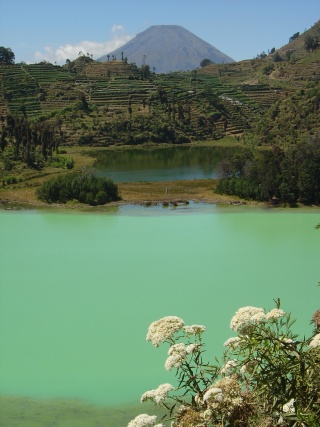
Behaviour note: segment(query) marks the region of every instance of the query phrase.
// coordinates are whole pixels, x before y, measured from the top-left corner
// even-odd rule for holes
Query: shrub
[[[171,426],[180,427],[198,426],[196,427],[225,426],[249,427],[262,426],[274,427],[280,425],[284,427],[317,427],[320,422],[319,388],[320,382],[320,309],[313,316],[314,330],[311,338],[300,338],[292,330],[293,322],[290,315],[280,308],[280,301],[277,299],[275,308],[268,312],[261,308],[251,307],[244,307],[238,310],[230,321],[230,328],[237,334],[224,343],[226,350],[220,364],[217,358],[214,364],[204,361],[205,344],[202,338],[206,328],[202,325],[186,326],[181,318],[174,316],[168,316],[152,323],[148,329],[147,338],[156,348],[164,342],[170,345],[164,368],[168,371],[175,370],[178,387],[166,383],[144,393],[141,398],[141,402],[152,401],[159,407],[163,407],[167,412],[163,420],[172,421]],[[129,423],[128,427],[140,427],[154,425],[156,417],[145,414],[137,417]]]
[[[70,174],[51,179],[42,184],[42,185],[37,191],[38,198],[49,203],[66,203],[71,200],[78,200],[79,202],[91,205],[100,205],[112,201],[119,200],[118,187],[112,180],[102,177],[97,177],[93,174],[89,175],[84,175],[77,173],[72,173]]]

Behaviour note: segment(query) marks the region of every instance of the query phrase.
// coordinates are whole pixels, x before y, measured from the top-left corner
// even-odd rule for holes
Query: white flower
[[[281,317],[282,317],[287,313],[281,309],[275,308],[274,308],[266,314],[266,319],[269,320],[276,320]]]
[[[128,427],[146,427],[153,426],[155,422],[157,417],[155,416],[150,416],[146,414],[141,414],[139,415],[129,422]]]
[[[185,361],[187,356],[187,352],[186,347],[184,343],[179,343],[171,346],[168,351],[169,356],[166,361],[165,364],[165,368],[168,372],[169,371],[173,368],[179,368],[184,361]]]
[[[168,351],[168,355],[171,355],[177,353],[182,355],[186,355],[186,345],[183,343],[179,343],[171,345]]]
[[[231,320],[230,324],[230,328],[237,332],[243,331],[248,326],[253,323],[258,323],[265,319],[265,314],[264,309],[248,306],[239,309],[235,314]]]
[[[185,333],[192,335],[200,334],[204,332],[206,329],[206,327],[202,325],[192,325],[190,326],[184,326],[183,330],[184,328]]]
[[[315,348],[320,346],[320,333],[318,334],[316,334],[311,341],[309,345],[309,347]]]
[[[197,344],[189,344],[185,349],[187,354],[190,354],[196,351],[199,347],[199,345]]]
[[[183,343],[178,343],[173,345],[169,348],[168,353],[169,357],[167,359],[165,363],[165,368],[168,372],[169,371],[173,368],[178,368],[182,365],[181,364],[185,362],[187,355],[193,353],[200,346],[197,344],[190,344],[187,346]]]
[[[293,398],[285,404],[282,409],[284,413],[295,413],[295,409],[294,404],[295,400]]]
[[[224,346],[228,348],[229,349],[233,349],[239,346],[241,339],[238,337],[232,337],[225,341]]]
[[[173,368],[178,368],[182,365],[185,360],[185,358],[183,357],[180,356],[182,355],[175,353],[177,354],[172,355],[168,357],[165,363],[165,368],[168,372],[169,371]]]
[[[205,402],[210,401],[221,401],[223,398],[222,389],[221,389],[217,387],[210,387],[206,392],[203,397],[203,401]]]
[[[225,374],[229,373],[229,371],[233,368],[237,367],[237,360],[234,359],[234,360],[227,361],[220,371],[221,374]]]
[[[160,343],[165,341],[171,339],[175,333],[181,329],[185,325],[182,319],[176,316],[168,316],[154,322],[149,326],[148,330],[147,337],[146,336],[147,341],[151,341],[154,346],[158,347]]]
[[[148,400],[154,401],[157,405],[158,404],[166,398],[169,391],[174,390],[174,388],[171,384],[167,383],[163,384],[161,384],[157,389],[151,390],[148,391],[143,394],[140,400],[141,402],[142,403]]]

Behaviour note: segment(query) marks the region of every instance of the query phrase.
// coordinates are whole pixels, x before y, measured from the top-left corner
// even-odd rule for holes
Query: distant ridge
[[[155,70],[156,73],[167,73],[173,71],[185,71],[194,69],[199,67],[202,60],[207,58],[217,64],[235,62],[232,58],[223,53],[213,46],[179,25],[158,25],[150,27],[141,33],[121,47],[99,58],[98,61],[105,62],[113,56],[118,60],[123,56],[127,58],[129,63],[135,63],[140,67],[144,62],[150,66],[151,71]]]

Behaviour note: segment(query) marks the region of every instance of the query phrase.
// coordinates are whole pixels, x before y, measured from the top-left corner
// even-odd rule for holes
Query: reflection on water
[[[116,182],[157,181],[182,180],[212,178],[216,177],[215,169],[217,164],[227,156],[239,149],[232,147],[195,147],[181,146],[183,147],[156,148],[147,150],[143,149],[105,150],[93,154],[97,159],[94,167],[99,176],[105,176],[112,179]]]
[[[4,395],[49,399],[54,398],[74,398],[101,405],[114,405],[138,402],[143,392],[166,382],[174,382],[173,375],[164,370],[167,347],[154,348],[144,340],[150,322],[168,315],[179,315],[188,324],[203,324],[208,327],[204,337],[208,343],[207,357],[211,360],[223,351],[223,342],[233,334],[229,328],[230,319],[238,308],[246,305],[273,308],[273,299],[280,297],[284,310],[292,311],[299,332],[309,334],[309,319],[318,308],[319,292],[317,285],[320,277],[319,256],[319,233],[313,229],[319,221],[319,212],[253,210],[248,207],[240,210],[195,204],[170,210],[162,208],[120,207],[121,214],[88,214],[25,212],[0,212],[0,232],[2,244],[0,248],[1,279],[0,288],[0,334],[1,338],[0,365],[0,393]],[[2,424],[24,426],[21,414],[20,423]]]

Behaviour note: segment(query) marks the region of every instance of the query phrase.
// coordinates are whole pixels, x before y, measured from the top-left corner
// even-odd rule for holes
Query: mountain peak
[[[122,53],[127,58],[130,63],[134,62],[140,67],[144,62],[150,66],[151,70],[155,69],[156,73],[167,73],[173,71],[185,71],[194,69],[199,67],[201,60],[207,58],[216,63],[222,63],[233,62],[233,59],[226,55],[210,44],[201,39],[186,29],[178,25],[153,25],[139,34],[134,38],[121,47],[112,52],[99,58],[98,61],[105,62],[112,56],[120,58]]]

